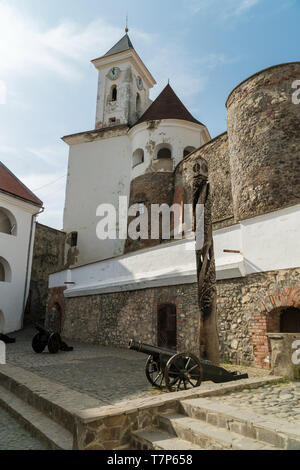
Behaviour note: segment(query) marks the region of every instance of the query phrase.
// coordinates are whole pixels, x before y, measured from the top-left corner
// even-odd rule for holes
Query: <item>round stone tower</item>
[[[228,115],[228,132],[233,200],[234,213],[236,221],[245,219],[289,206],[299,202],[300,169],[300,105],[295,104],[292,98],[295,91],[293,84],[300,76],[300,62],[277,65],[259,72],[239,84],[231,93],[227,101]]]
[[[132,166],[130,196],[130,206],[138,204],[142,211],[146,208],[148,212],[148,225],[150,228],[151,213],[151,204],[161,205],[166,203],[169,207],[173,205],[174,183],[174,171],[177,164],[181,162],[183,158],[208,141],[210,137],[206,127],[192,116],[174,92],[170,85],[167,85],[163,91],[136,123],[129,131],[132,149]],[[149,227],[148,239],[133,240],[129,238],[126,243],[125,252],[134,251],[138,249],[145,248],[159,244],[163,241],[161,237],[157,239],[152,239]]]

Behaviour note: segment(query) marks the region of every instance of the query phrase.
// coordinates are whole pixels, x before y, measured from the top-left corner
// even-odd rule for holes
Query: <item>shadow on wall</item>
[[[4,334],[4,332],[5,320],[4,315],[2,311],[0,311],[0,334]]]

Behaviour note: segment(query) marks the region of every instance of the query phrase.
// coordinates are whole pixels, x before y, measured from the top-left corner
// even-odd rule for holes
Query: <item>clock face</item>
[[[117,67],[113,67],[109,72],[109,74],[108,75],[111,80],[115,80],[120,76],[121,70]]]
[[[140,76],[138,76],[137,79],[137,86],[139,90],[143,90],[143,82]]]

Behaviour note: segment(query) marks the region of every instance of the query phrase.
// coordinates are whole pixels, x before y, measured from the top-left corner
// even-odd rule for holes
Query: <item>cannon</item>
[[[73,351],[73,347],[69,347],[65,342],[63,342],[59,333],[55,333],[48,330],[41,326],[36,324],[35,327],[39,333],[34,336],[32,343],[32,348],[37,354],[41,354],[45,349],[48,345],[48,351],[52,354],[56,354],[59,350],[64,351]]]
[[[152,386],[159,388],[165,387],[171,392],[185,390],[200,386],[203,381],[211,381],[215,383],[223,383],[248,378],[248,374],[240,374],[237,372],[230,372],[221,367],[216,366],[209,361],[198,357],[194,354],[189,352],[179,352],[169,349],[149,345],[138,341],[130,340],[129,349],[148,355],[145,371],[148,380]]]

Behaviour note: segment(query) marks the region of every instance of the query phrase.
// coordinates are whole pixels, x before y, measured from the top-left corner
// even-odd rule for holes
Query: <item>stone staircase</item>
[[[72,411],[67,409],[48,397],[51,392],[52,383],[35,375],[13,366],[4,366],[5,374],[0,369],[0,405],[16,418],[30,433],[45,443],[50,450],[72,450],[73,446],[74,422],[74,418]],[[62,395],[64,391],[62,388]]]
[[[279,450],[300,450],[300,426],[292,424],[249,412],[242,411],[234,407],[222,404],[222,397],[213,400],[201,398],[182,400],[180,404],[180,413],[168,414],[159,414],[157,421],[157,427],[132,433],[132,448],[150,450]]]

